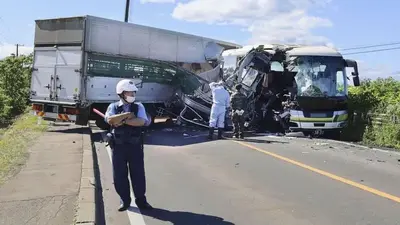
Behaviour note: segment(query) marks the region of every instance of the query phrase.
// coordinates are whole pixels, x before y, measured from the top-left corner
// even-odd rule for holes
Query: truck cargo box
[[[86,16],[86,39],[85,50],[89,52],[98,52],[116,55],[131,56],[159,60],[175,62],[184,62],[201,63],[206,61],[205,52],[205,48],[213,49],[216,47],[212,43],[216,43],[227,49],[235,48],[240,46],[234,44],[203,37],[172,31],[145,26],[102,18],[91,16]]]

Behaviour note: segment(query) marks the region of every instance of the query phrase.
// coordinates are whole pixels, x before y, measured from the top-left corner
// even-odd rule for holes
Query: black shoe
[[[223,138],[223,134],[222,136],[223,132],[223,128],[218,128],[218,139],[222,139]]]
[[[138,208],[142,210],[150,210],[154,208],[146,201],[145,202],[141,201],[137,201],[136,203]]]
[[[118,211],[123,212],[121,211],[126,211],[130,206],[130,202],[129,204],[123,203],[123,205],[122,203],[118,209]]]
[[[211,140],[213,139],[214,130],[215,129],[210,127],[209,130],[208,139]]]

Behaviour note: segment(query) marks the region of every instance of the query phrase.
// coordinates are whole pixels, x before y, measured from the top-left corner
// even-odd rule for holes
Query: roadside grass
[[[43,132],[47,130],[49,122],[42,120],[38,124],[39,118],[33,115],[26,111],[25,113],[19,116],[15,119],[13,124],[6,128],[0,129],[0,185],[9,177],[16,173],[20,167],[20,166],[24,165],[28,157],[28,147]]]

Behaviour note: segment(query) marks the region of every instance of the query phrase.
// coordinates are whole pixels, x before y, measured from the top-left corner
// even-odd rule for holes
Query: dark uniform
[[[244,124],[245,122],[244,117],[244,112],[247,106],[247,98],[244,94],[240,92],[242,86],[240,84],[235,86],[236,90],[237,90],[231,97],[231,105],[232,113],[231,118],[233,123],[233,127],[234,137],[239,138],[237,137],[244,138]],[[243,110],[243,111],[241,112],[237,112],[240,111]]]
[[[143,140],[143,136],[142,127],[135,127],[124,124],[120,126],[112,128],[109,143],[112,150],[112,160],[113,172],[114,186],[123,203],[123,204],[119,210],[121,211],[125,210],[130,206],[131,200],[130,187],[128,177],[128,163],[129,165],[129,173],[131,180],[136,204],[140,209],[145,208],[150,209],[152,208],[147,202],[145,194],[146,190],[146,184],[144,163]],[[134,103],[128,104],[123,104],[122,101],[110,104],[106,114],[106,117],[127,112],[133,112],[137,118],[147,118],[143,105]]]

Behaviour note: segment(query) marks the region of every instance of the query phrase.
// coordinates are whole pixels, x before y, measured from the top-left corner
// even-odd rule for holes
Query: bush
[[[361,141],[367,144],[385,147],[400,148],[400,95],[398,94],[400,91],[400,81],[397,81],[391,77],[385,79],[381,78],[373,81],[369,80],[363,80],[360,87],[350,87],[349,92],[349,126],[343,131],[342,139],[348,141]]]
[[[17,115],[21,114],[26,108],[27,104],[29,100],[29,93],[31,76],[32,54],[28,56],[15,57],[11,56],[0,60],[0,125],[4,126],[5,125],[9,124],[12,119]]]

